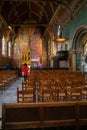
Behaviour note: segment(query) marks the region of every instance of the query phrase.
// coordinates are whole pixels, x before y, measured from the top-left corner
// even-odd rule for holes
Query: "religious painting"
[[[41,57],[42,59],[42,40],[40,34],[40,33],[38,30],[34,30],[33,35],[31,37],[30,47],[31,53],[31,60],[33,63],[32,64],[36,63],[34,64],[36,64],[37,61],[37,67],[40,62]],[[35,61],[36,61],[36,62],[35,63]]]

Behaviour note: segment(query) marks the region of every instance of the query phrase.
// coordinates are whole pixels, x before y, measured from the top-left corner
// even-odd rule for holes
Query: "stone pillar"
[[[71,63],[72,68],[72,71],[76,71],[76,54],[74,50],[72,53],[72,60],[71,58],[72,64]]]

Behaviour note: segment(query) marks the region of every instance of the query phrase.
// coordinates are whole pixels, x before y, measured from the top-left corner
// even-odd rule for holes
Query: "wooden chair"
[[[31,89],[35,89],[35,85],[33,81],[27,82],[22,81],[22,89],[25,90]]]
[[[43,88],[45,90],[46,89],[50,89],[50,82],[49,81],[44,79],[45,80],[40,80],[39,85],[37,90],[38,100],[38,101],[42,101],[42,94]]]
[[[24,90],[19,90],[18,86],[17,88],[17,102],[20,103],[24,103],[35,102],[35,93],[34,89]]]
[[[61,81],[57,81],[56,83],[56,87],[59,91],[59,100],[61,101],[65,101],[67,98],[67,89],[65,83],[66,82]]]
[[[67,91],[67,100],[82,100],[82,89],[80,88],[68,88]]]
[[[42,92],[42,101],[45,102],[54,101],[58,101],[59,99],[59,93],[58,89],[44,89],[43,87]]]
[[[82,98],[83,100],[87,100],[87,89],[83,90],[82,91]]]

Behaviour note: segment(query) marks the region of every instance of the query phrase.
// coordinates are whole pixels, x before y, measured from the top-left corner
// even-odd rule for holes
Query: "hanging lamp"
[[[62,29],[60,25],[57,27],[57,30],[54,40],[56,43],[63,43],[67,41],[67,39],[62,37]]]

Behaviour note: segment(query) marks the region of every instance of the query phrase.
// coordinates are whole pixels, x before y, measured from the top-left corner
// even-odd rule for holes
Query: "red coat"
[[[24,72],[24,75],[28,75],[28,67],[27,66],[23,66],[22,68],[22,72]]]

